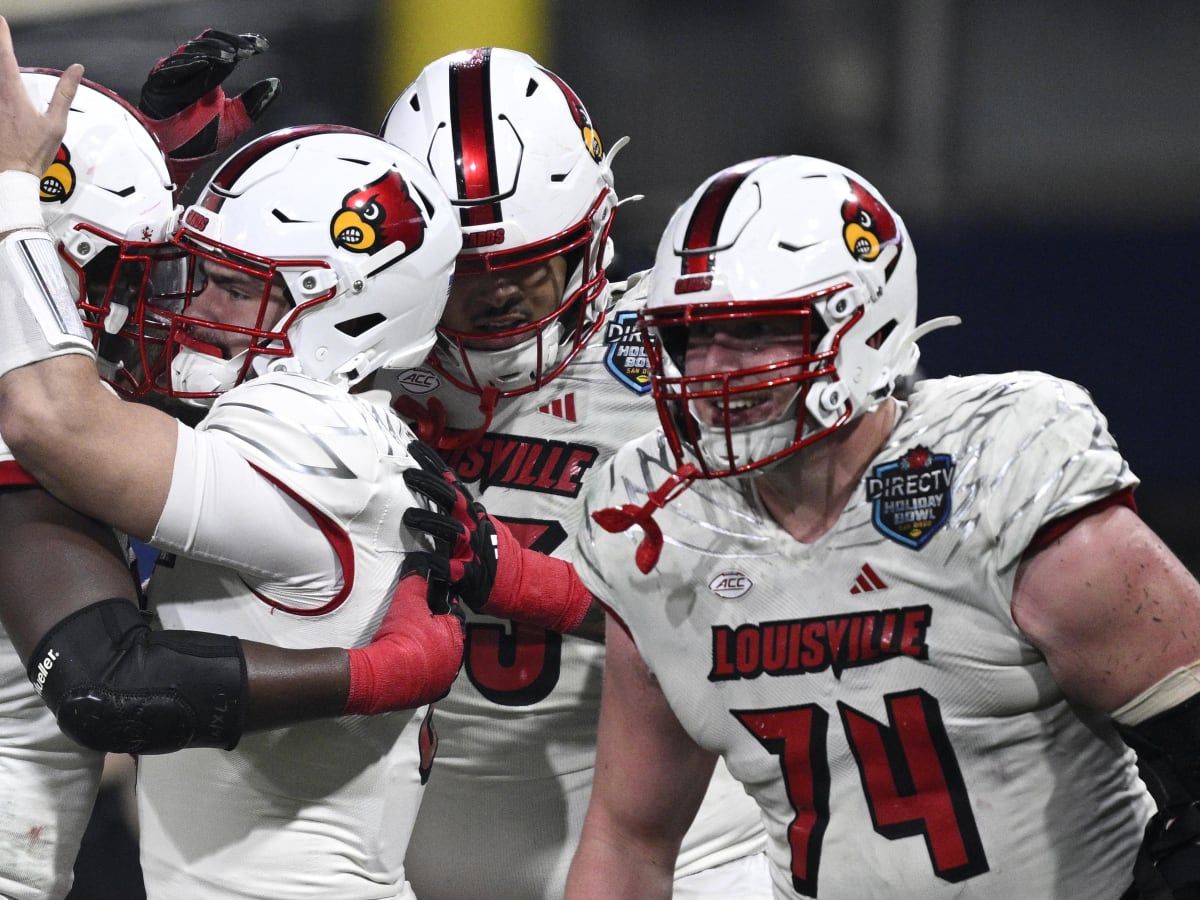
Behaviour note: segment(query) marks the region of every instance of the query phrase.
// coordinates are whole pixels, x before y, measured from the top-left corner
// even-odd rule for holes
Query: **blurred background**
[[[1075,380],[1091,390],[1143,486],[1137,494],[1143,515],[1193,570],[1200,573],[1200,473],[1191,389],[1198,371],[1192,341],[1200,330],[1200,251],[1200,93],[1193,87],[1200,40],[1200,3],[1176,0],[1147,5],[1107,0],[1010,0],[1002,4],[976,0],[743,0],[736,4],[695,0],[558,0],[255,0],[91,0],[86,6],[66,0],[0,0],[22,64],[60,67],[83,61],[90,77],[133,99],[152,62],[206,27],[263,33],[273,46],[230,79],[235,90],[269,74],[283,79],[284,93],[253,134],[288,125],[333,121],[376,131],[391,101],[426,62],[454,49],[487,44],[526,50],[564,78],[582,98],[607,147],[627,133],[634,139],[615,164],[619,193],[647,195],[618,215],[616,276],[645,267],[670,213],[704,178],[728,164],[765,154],[800,153],[830,158],[864,174],[904,216],[919,256],[922,318],[959,313],[964,326],[926,339],[923,361],[929,375],[1038,369]],[[136,890],[114,873],[119,852],[104,844],[101,875],[82,871],[73,898],[137,897]],[[119,815],[97,830],[100,841],[121,837]]]

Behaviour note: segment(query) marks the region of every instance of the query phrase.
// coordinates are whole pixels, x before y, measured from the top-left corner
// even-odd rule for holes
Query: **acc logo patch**
[[[76,183],[76,175],[70,163],[70,153],[65,145],[60,145],[54,160],[41,177],[39,185],[39,197],[42,202],[66,202],[73,194]]]
[[[709,588],[716,594],[724,599],[737,599],[746,594],[752,588],[753,583],[749,577],[737,571],[726,571],[715,576],[709,584]]]
[[[418,205],[411,196],[407,185],[399,173],[393,170],[371,183],[348,193],[343,199],[342,206],[331,219],[331,239],[336,246],[357,253],[373,254],[384,248],[401,242],[405,248],[404,257],[422,245],[425,231],[425,223]]]
[[[641,339],[641,331],[636,325],[637,315],[636,311],[624,311],[618,313],[605,327],[604,340],[608,347],[604,360],[606,368],[622,384],[637,394],[644,395],[651,390],[649,360]]]
[[[873,504],[873,525],[883,536],[912,549],[920,550],[948,520],[951,509],[951,483],[955,464],[950,454],[935,454],[925,447],[917,446],[897,460],[878,465],[866,480],[866,496]]]
[[[441,384],[440,378],[434,373],[425,369],[417,368],[411,368],[400,372],[397,376],[396,381],[397,385],[409,393],[421,395],[429,393],[437,389]]]

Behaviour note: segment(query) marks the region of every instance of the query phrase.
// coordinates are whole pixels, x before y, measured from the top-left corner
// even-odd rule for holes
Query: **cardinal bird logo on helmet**
[[[63,203],[72,196],[76,182],[76,175],[70,163],[70,153],[65,145],[60,145],[54,160],[41,177],[39,186],[40,190],[39,194],[41,202],[56,202]]]
[[[559,88],[567,102],[571,114],[582,135],[586,149],[596,162],[600,162],[603,157],[603,148],[601,140],[591,121],[588,113],[582,102],[570,86],[555,74],[547,69],[541,69]]]
[[[351,252],[373,254],[386,247],[399,243],[405,247],[405,256],[417,249],[424,240],[425,222],[418,204],[411,196],[408,186],[398,172],[390,171],[376,181],[348,193],[343,199],[342,206],[331,220],[331,237],[334,244]]]
[[[895,244],[899,250],[900,239],[895,220],[885,205],[862,186],[851,179],[847,179],[851,194],[841,205],[841,213],[844,223],[843,235],[846,246],[855,259],[868,262],[876,260],[884,247]]]

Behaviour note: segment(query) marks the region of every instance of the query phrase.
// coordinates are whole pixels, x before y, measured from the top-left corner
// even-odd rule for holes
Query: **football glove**
[[[207,29],[155,64],[142,87],[138,107],[166,153],[168,168],[179,194],[192,174],[206,162],[222,152],[248,130],[279,95],[280,80],[274,77],[258,81],[233,98],[225,94],[222,84],[240,62],[268,50],[269,43],[258,34],[233,34],[213,29]]]
[[[410,490],[430,503],[435,509],[413,507],[405,511],[403,521],[407,528],[433,537],[437,550],[409,553],[417,569],[447,582],[452,592],[477,613],[514,620],[565,633],[573,632],[582,622],[593,600],[569,563],[522,547],[504,523],[488,514],[431,448],[417,440],[408,445],[408,450],[420,467],[404,470],[403,477]]]

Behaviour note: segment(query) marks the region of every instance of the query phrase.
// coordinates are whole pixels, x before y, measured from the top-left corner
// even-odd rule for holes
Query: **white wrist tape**
[[[22,171],[9,170],[0,172],[0,236],[10,231],[26,228],[39,228],[43,226],[43,218],[40,204],[39,181],[36,175]]]
[[[1134,726],[1158,714],[1174,707],[1200,692],[1200,660],[1189,666],[1177,669],[1128,702],[1112,712],[1112,718],[1123,725]]]
[[[95,357],[92,344],[80,319],[75,297],[65,280],[54,242],[44,229],[26,229],[11,233],[0,242],[0,377],[15,368],[57,356],[74,353]]]

